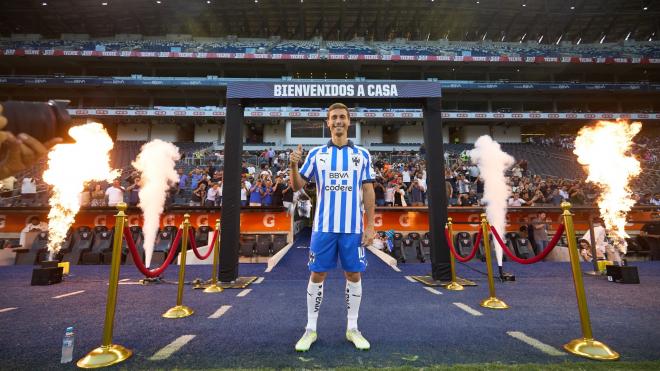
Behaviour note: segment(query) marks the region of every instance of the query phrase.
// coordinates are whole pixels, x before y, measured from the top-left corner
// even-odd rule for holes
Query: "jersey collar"
[[[349,147],[353,148],[354,147],[354,143],[350,140],[348,140],[347,144],[343,146],[337,146],[331,141],[333,140],[329,140],[327,144],[328,147],[335,147],[339,149],[341,149],[345,147]]]

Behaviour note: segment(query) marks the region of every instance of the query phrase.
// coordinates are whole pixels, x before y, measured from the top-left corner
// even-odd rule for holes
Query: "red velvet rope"
[[[540,261],[546,257],[554,248],[557,244],[561,237],[564,231],[564,225],[560,224],[555,234],[552,239],[548,244],[548,245],[541,254],[535,256],[535,257],[527,259],[522,259],[518,257],[510,251],[499,235],[495,228],[492,225],[490,228],[497,241],[500,245],[507,256],[512,260],[518,263],[523,264],[531,264],[536,263]]]
[[[144,264],[136,247],[129,228],[125,226],[124,231],[124,239],[126,240],[128,248],[133,258],[134,264],[139,271],[147,277],[152,278],[158,277],[169,265],[172,262],[182,235],[182,230],[179,229],[169,250],[168,255],[162,265],[158,268],[150,270]]]
[[[190,245],[192,248],[192,250],[195,255],[198,259],[203,260],[207,259],[211,254],[215,246],[215,243],[218,235],[218,231],[217,230],[214,232],[212,241],[206,255],[201,255],[198,251],[196,244],[196,242],[192,229],[189,229],[189,237]]]
[[[465,258],[460,255],[455,249],[453,244],[453,240],[450,235],[448,230],[446,227],[445,232],[445,236],[451,251],[454,256],[458,261],[463,262],[467,262],[471,260],[475,255],[477,251],[480,241],[482,237],[482,230],[480,229],[477,235],[473,249],[471,253]]]

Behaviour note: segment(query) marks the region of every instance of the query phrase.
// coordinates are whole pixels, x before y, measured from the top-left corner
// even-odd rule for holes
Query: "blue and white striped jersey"
[[[376,181],[370,154],[365,148],[354,145],[350,139],[347,146],[338,147],[330,141],[325,145],[313,148],[306,158],[300,170],[301,176],[309,182],[313,180],[316,184],[317,190],[317,199],[313,231],[318,232],[351,233],[363,233],[363,221],[362,184]]]

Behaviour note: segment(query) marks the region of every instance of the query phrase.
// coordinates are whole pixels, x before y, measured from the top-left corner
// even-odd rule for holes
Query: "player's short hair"
[[[350,120],[350,113],[348,108],[345,104],[341,103],[332,103],[328,108],[328,117],[326,118],[329,118],[330,113],[332,110],[339,109],[343,109],[347,112],[347,116]]]

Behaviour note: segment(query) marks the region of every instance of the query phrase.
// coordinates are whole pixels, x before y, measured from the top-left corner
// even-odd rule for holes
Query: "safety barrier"
[[[480,230],[477,234],[473,248],[470,254],[466,257],[462,257],[455,249],[453,242],[453,238],[450,234],[449,228],[445,228],[445,236],[453,256],[455,257],[455,259],[461,262],[467,262],[473,259],[476,254],[479,245],[484,231]]]
[[[554,248],[560,240],[565,228],[563,224],[560,224],[552,240],[548,244],[546,248],[539,254],[533,257],[534,258],[524,259],[520,258],[510,251],[495,228],[493,226],[489,226],[491,231],[504,252],[510,259],[518,263],[523,264],[531,264],[536,263],[544,259]]]
[[[124,239],[132,256],[134,264],[139,271],[147,277],[152,278],[159,277],[171,263],[176,253],[177,249],[176,247],[180,242],[182,234],[182,230],[179,228],[165,260],[159,268],[149,269],[143,263],[129,229],[126,225],[124,228]]]
[[[492,309],[507,309],[508,305],[496,297],[492,269],[490,246],[488,234],[491,233],[506,255],[513,261],[523,264],[532,264],[543,260],[556,246],[562,235],[566,232],[571,267],[580,318],[582,333],[582,338],[575,339],[564,345],[564,349],[573,354],[592,359],[601,360],[616,360],[620,357],[618,353],[611,349],[605,344],[594,339],[593,337],[580,266],[573,222],[573,215],[570,211],[571,204],[565,201],[561,205],[564,223],[560,224],[552,239],[542,253],[530,259],[523,259],[518,257],[512,252],[508,248],[495,228],[489,224],[485,214],[481,214],[481,229],[475,242],[473,250],[470,255],[464,258],[455,250],[453,243],[453,232],[451,228],[451,218],[449,218],[445,231],[445,235],[451,254],[452,283],[446,288],[453,290],[449,286],[456,284],[454,258],[462,262],[467,262],[473,258],[479,245],[480,239],[484,238],[484,242],[489,288],[489,297],[481,302],[481,306]]]
[[[195,312],[190,308],[182,304],[183,288],[185,275],[186,253],[190,237],[190,245],[196,256],[202,260],[208,258],[214,250],[213,277],[212,284],[204,292],[222,292],[222,288],[217,285],[217,274],[219,258],[219,219],[216,224],[216,229],[208,252],[203,256],[198,252],[190,227],[190,215],[184,215],[184,221],[175,238],[165,261],[159,268],[151,270],[144,265],[128,227],[125,226],[127,218],[125,212],[127,207],[125,203],[121,203],[116,206],[119,211],[115,217],[115,226],[110,274],[103,333],[102,344],[88,353],[76,363],[79,368],[96,368],[110,366],[121,362],[129,358],[132,354],[131,350],[120,345],[112,343],[121,257],[122,241],[125,240],[138,270],[148,277],[158,277],[171,263],[177,250],[177,245],[181,242],[178,286],[176,306],[168,310],[162,317],[169,318],[183,318],[191,315]]]

